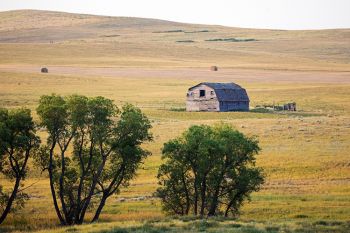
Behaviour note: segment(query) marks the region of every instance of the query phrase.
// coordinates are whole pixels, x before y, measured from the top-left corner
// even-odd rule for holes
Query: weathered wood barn
[[[215,83],[203,82],[188,89],[186,107],[186,111],[208,111],[215,112],[222,111],[220,112],[233,111],[249,111],[249,98],[245,89],[238,85],[234,83]]]

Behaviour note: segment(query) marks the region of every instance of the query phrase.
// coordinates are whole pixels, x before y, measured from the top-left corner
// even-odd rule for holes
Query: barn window
[[[200,97],[204,97],[205,95],[205,90],[200,90]]]

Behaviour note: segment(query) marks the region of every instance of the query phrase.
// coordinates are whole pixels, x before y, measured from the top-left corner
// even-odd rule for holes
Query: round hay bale
[[[46,67],[42,67],[44,68],[41,68],[41,73],[48,73],[48,69]]]
[[[212,71],[218,71],[218,67],[216,66],[211,66],[210,69]]]

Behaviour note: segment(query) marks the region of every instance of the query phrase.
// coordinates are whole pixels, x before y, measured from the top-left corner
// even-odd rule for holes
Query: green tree
[[[161,187],[157,189],[155,195],[161,198],[164,210],[170,214],[185,215],[192,213],[195,215],[208,216],[222,214],[226,216],[230,214],[237,215],[244,200],[249,199],[250,194],[255,191],[258,191],[264,180],[262,169],[255,167],[255,156],[260,150],[258,143],[255,137],[247,137],[238,131],[227,125],[224,124],[213,127],[203,125],[190,127],[181,137],[171,140],[164,144],[163,152],[163,158],[166,162],[160,166],[158,174],[159,183]]]
[[[38,137],[35,134],[35,125],[32,119],[30,109],[21,109],[9,111],[5,109],[0,109],[0,171],[3,176],[14,182],[12,191],[5,191],[0,184],[0,224],[4,221],[9,213],[17,208],[23,207],[26,199],[28,199],[28,195],[23,192],[23,190],[20,190],[21,185],[21,181],[25,179],[28,171],[27,163],[34,150],[38,147],[40,142]]]
[[[86,211],[95,211],[91,221],[97,221],[107,199],[118,192],[121,186],[127,187],[130,181],[135,175],[137,169],[145,157],[151,153],[141,148],[141,144],[152,139],[149,130],[152,126],[147,118],[140,110],[131,105],[125,105],[120,111],[111,100],[101,97],[89,98],[84,96],[74,95],[65,98],[57,95],[41,96],[37,112],[41,120],[42,126],[46,127],[48,134],[47,144],[40,149],[36,157],[36,163],[49,173],[50,187],[56,213],[62,225],[80,224],[84,222]]]

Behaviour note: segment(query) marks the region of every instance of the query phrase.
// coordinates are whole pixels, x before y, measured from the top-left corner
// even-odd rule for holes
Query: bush
[[[182,43],[192,43],[196,41],[190,40],[179,40],[175,42]]]
[[[251,109],[250,112],[259,113],[273,113],[273,110],[268,109],[264,108],[254,108],[256,109]]]
[[[185,112],[186,110],[186,108],[170,108],[170,111],[179,112]]]
[[[247,42],[256,41],[258,40],[250,38],[246,39],[230,38],[217,38],[213,39],[208,39],[204,41],[213,42]]]
[[[294,216],[296,217],[294,218],[308,218],[308,216],[307,215],[299,214]]]
[[[267,230],[265,231],[270,232],[278,232],[280,228],[276,226],[268,226],[264,228]]]

